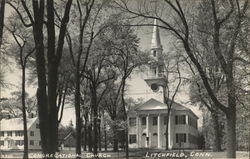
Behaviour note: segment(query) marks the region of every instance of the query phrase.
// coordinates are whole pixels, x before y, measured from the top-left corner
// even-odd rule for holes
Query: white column
[[[149,135],[149,113],[146,117],[146,136],[148,139]],[[149,147],[149,141],[146,140],[147,145],[145,146],[148,147]]]
[[[169,129],[168,133],[169,137],[169,145],[168,145],[170,150],[171,148],[172,150],[174,143],[175,137],[174,133],[175,135],[175,128],[174,130],[175,121],[175,117],[173,111],[174,110],[171,110],[169,116],[170,114],[169,123]]]
[[[141,117],[139,117],[139,122],[138,126],[139,128],[138,141],[139,145],[137,146],[142,147],[142,140],[141,142],[142,138],[142,127],[141,129],[142,126],[141,121]]]
[[[158,134],[157,132],[158,138],[158,148],[161,148],[162,147],[161,140],[161,122],[160,117],[161,117],[159,113],[158,118],[157,124],[158,128],[157,126],[158,130]]]
[[[139,138],[140,136],[139,133],[140,135],[139,130],[139,121],[140,119],[137,113],[136,120],[136,126],[137,138],[136,139],[137,147],[139,147]]]

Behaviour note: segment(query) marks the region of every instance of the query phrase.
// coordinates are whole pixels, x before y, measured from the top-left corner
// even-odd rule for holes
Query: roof
[[[66,140],[71,134],[72,136],[72,130],[68,129],[67,129],[63,128],[65,129],[59,129],[58,136],[58,140]]]
[[[0,122],[0,130],[3,131],[8,131],[19,130],[23,130],[23,119],[21,118],[13,118],[9,119],[2,119]],[[38,118],[36,117],[34,118],[27,118],[27,128],[28,130],[37,119],[38,121]]]
[[[64,140],[67,140],[72,134],[72,132],[70,132],[65,138],[64,136]]]
[[[161,110],[167,110],[167,105],[155,99],[152,98],[150,99],[144,103],[136,106],[131,110],[128,112],[133,113],[134,113],[138,111],[143,111],[147,110],[145,111]],[[179,111],[184,110],[188,111],[192,114],[198,119],[199,117],[190,109],[180,104],[173,101],[173,104],[171,108],[172,110],[176,110]],[[170,99],[167,100],[171,101]]]
[[[134,108],[135,111],[144,110],[157,110],[166,109],[168,108],[167,105],[155,99],[152,98],[150,99],[144,103]],[[189,109],[185,107],[178,103],[174,102],[172,106],[172,109],[179,110],[189,110]]]
[[[160,39],[159,30],[157,25],[158,25],[156,18],[154,21],[153,31],[151,44],[151,48],[155,48],[162,49],[161,40]]]

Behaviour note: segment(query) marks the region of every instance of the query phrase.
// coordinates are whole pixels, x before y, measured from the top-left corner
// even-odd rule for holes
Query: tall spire
[[[162,45],[161,44],[159,30],[157,24],[158,26],[157,19],[154,20],[153,32],[151,44],[151,49],[162,49]]]

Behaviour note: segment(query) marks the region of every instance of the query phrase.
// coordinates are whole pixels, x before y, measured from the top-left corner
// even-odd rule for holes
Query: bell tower
[[[164,76],[165,68],[164,60],[163,56],[162,51],[163,53],[163,46],[162,48],[160,37],[159,30],[158,26],[157,21],[155,18],[154,23],[152,37],[150,55],[151,59],[149,63],[149,66],[148,75],[147,79],[144,79],[148,85],[154,92],[156,92],[158,91],[160,86],[165,87],[166,87],[167,83],[167,79],[165,75]]]

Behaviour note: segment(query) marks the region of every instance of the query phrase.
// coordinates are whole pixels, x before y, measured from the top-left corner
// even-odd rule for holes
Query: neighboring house
[[[61,147],[62,150],[64,147],[75,147],[76,141],[74,134],[75,133],[71,130],[69,129],[67,130],[59,132],[61,131],[59,131],[58,135],[58,139],[59,147]]]
[[[76,141],[76,140],[72,132],[71,132],[66,136],[64,138],[64,142],[63,143],[65,147],[75,147]]]
[[[128,122],[129,127],[128,131],[129,139],[129,146],[132,148],[141,148],[145,147],[156,148],[166,148],[166,134],[165,136],[166,130],[166,123],[167,105],[160,102],[156,100],[151,98],[151,99],[141,105],[137,106],[132,110],[128,111]],[[198,136],[197,123],[198,117],[189,109],[175,102],[174,102],[171,109],[169,125],[169,129],[168,133],[169,143],[168,147],[171,149],[176,149],[180,148],[191,149],[197,148],[197,140]]]
[[[13,118],[11,119],[2,119],[0,122],[0,149],[3,150],[9,150],[13,149],[17,150],[20,149],[24,149],[24,141],[23,122],[22,118]],[[28,118],[27,121],[28,141],[28,146],[29,150],[41,149],[41,143],[39,126],[39,122],[37,117],[35,118]]]

